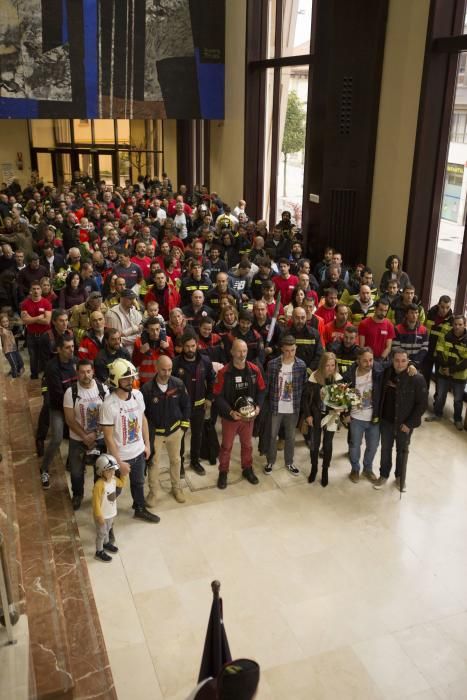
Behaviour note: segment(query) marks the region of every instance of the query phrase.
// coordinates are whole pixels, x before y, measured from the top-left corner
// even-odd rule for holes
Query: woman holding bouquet
[[[323,436],[323,456],[321,485],[325,488],[328,484],[328,471],[331,461],[333,440],[337,425],[336,419],[338,415],[335,408],[329,407],[324,401],[328,392],[328,388],[342,381],[342,376],[338,373],[336,355],[330,352],[324,352],[321,356],[317,370],[312,372],[306,385],[302,397],[301,412],[305,423],[311,428],[311,445],[310,449],[311,459],[311,470],[308,480],[310,484],[315,481],[318,469],[318,461],[321,438]]]

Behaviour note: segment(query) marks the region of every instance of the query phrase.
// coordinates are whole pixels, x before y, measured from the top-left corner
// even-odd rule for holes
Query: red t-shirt
[[[265,302],[267,306],[267,313],[268,317],[272,319],[272,318],[274,314],[276,303],[276,301],[273,301],[269,303]],[[284,308],[281,302],[279,305],[279,311],[278,316],[280,317],[285,315]]]
[[[281,303],[284,305],[290,304],[292,293],[299,280],[295,275],[289,275],[288,279],[284,279],[281,275],[275,275],[272,279],[276,287],[276,291],[280,291],[281,295]]]
[[[150,273],[150,265],[152,261],[148,256],[141,258],[137,257],[139,256],[135,256],[131,258],[131,262],[132,262],[139,266],[141,269],[145,280],[149,279]]]
[[[48,300],[43,298],[38,301],[34,301],[30,298],[26,298],[21,305],[21,311],[26,311],[30,317],[34,317],[39,316],[46,311],[52,311],[52,306]],[[27,324],[27,329],[29,333],[36,333],[41,334],[46,332],[50,329],[50,325],[38,324]]]
[[[330,323],[334,321],[336,313],[335,307],[329,309],[325,304],[321,304],[323,305],[319,306],[315,313],[315,315],[323,319],[324,324]]]
[[[375,358],[379,358],[385,349],[387,340],[394,339],[395,335],[394,325],[389,320],[385,319],[381,322],[376,322],[373,318],[369,317],[361,321],[358,328],[359,336],[364,336],[364,345],[370,347],[373,351]]]

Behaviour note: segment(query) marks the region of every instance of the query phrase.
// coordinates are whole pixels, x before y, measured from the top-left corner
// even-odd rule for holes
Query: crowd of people
[[[292,477],[301,474],[293,459],[298,434],[302,434],[310,450],[309,482],[315,482],[321,457],[321,486],[328,486],[335,428],[348,429],[350,480],[356,484],[363,475],[377,490],[385,486],[392,469],[394,444],[396,485],[403,491],[410,439],[427,409],[429,381],[437,382],[433,410],[424,420],[441,420],[449,391],[453,394],[455,428],[463,430],[462,409],[467,373],[467,334],[465,317],[453,313],[448,295],[425,311],[397,254],[389,256],[379,284],[366,264],[347,265],[340,252],[328,246],[320,260],[313,259],[288,211],[270,231],[265,220],[251,220],[245,200],[232,208],[204,186],[174,188],[165,173],[159,181],[140,176],[135,184],[112,188],[77,171],[70,184],[50,188],[36,179],[23,190],[16,180],[0,189],[0,338],[12,379],[26,372],[20,348],[27,348],[31,381],[40,380],[44,397],[36,432],[36,450],[41,460],[40,477],[44,490],[50,487],[50,466],[66,436],[73,506],[77,510],[83,500],[85,464],[95,461],[93,507],[97,530],[96,557],[106,562],[117,548],[112,535],[116,496],[129,478],[135,517],[155,524],[162,450],[168,453],[172,494],[177,502],[184,503],[183,479],[186,466],[202,477],[207,472],[200,459],[205,425],[220,424],[218,488],[226,489],[233,443],[239,435],[242,475],[250,484],[258,484],[252,440],[257,437],[264,476],[276,469],[277,451],[284,451],[284,465]],[[352,388],[359,400],[338,413],[325,398],[328,388],[338,384]],[[372,469],[378,445],[382,445],[379,477]]]

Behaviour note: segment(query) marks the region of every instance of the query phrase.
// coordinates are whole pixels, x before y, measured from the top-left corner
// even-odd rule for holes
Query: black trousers
[[[190,444],[190,460],[191,464],[198,462],[200,458],[201,444],[202,440],[203,426],[205,415],[205,410],[204,405],[199,407],[192,407],[192,410],[190,420],[191,433]],[[180,454],[183,461],[185,450],[185,437],[186,433],[184,432],[181,443],[181,447]]]
[[[310,447],[311,463],[312,469],[316,470],[318,466],[318,462],[321,439],[323,440],[323,468],[328,468],[330,465],[332,457],[333,446],[333,442],[335,431],[330,431],[323,428],[318,422],[318,425],[314,425],[311,432],[311,449]]]

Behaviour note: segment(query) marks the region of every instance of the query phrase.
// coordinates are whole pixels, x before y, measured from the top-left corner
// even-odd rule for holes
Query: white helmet
[[[97,459],[95,465],[96,473],[100,478],[104,471],[112,469],[114,470],[118,469],[118,464],[116,459],[112,455],[107,453],[102,453]]]
[[[136,367],[129,361],[123,358],[118,358],[109,365],[109,372],[108,383],[114,388],[118,388],[120,379],[132,377],[136,377],[138,374]]]

